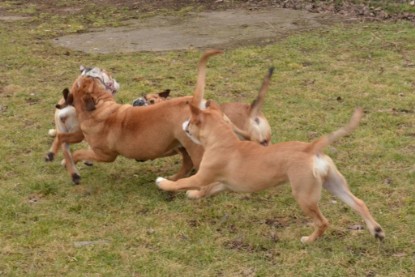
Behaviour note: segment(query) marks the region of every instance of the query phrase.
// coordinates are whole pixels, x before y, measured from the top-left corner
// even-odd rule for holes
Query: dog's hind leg
[[[181,154],[182,158],[182,164],[180,170],[175,174],[167,178],[170,180],[175,181],[182,178],[187,177],[191,172],[194,167],[192,160],[185,148],[184,148],[181,147],[176,150]]]
[[[63,144],[62,145],[62,149],[64,157],[64,159],[63,161],[66,168],[71,177],[74,184],[79,184],[80,182],[80,175],[73,160],[70,150],[69,144],[65,143]]]
[[[289,174],[290,184],[291,182],[292,192],[294,197],[301,208],[306,215],[312,218],[314,226],[314,231],[311,235],[302,237],[300,242],[307,243],[312,242],[318,238],[323,235],[329,224],[328,220],[323,216],[319,208],[318,203],[320,199],[321,195],[322,185],[320,178],[316,177],[310,172],[303,172],[299,174],[296,172]]]
[[[380,225],[375,221],[365,203],[360,199],[353,195],[349,188],[346,180],[342,174],[336,168],[333,163],[330,168],[329,172],[322,186],[331,193],[340,199],[346,204],[359,213],[364,220],[367,226],[370,233],[376,238],[380,240],[383,240],[385,236],[384,232]]]

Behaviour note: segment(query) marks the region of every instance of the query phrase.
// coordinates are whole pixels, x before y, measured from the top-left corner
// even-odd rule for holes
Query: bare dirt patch
[[[276,40],[290,33],[320,27],[342,19],[338,16],[326,14],[312,13],[301,10],[294,10],[271,7],[267,9],[248,10],[244,9],[231,9],[220,11],[211,11],[196,13],[191,13],[185,16],[156,16],[148,19],[131,21],[127,27],[111,28],[80,34],[69,35],[55,39],[55,43],[64,47],[89,53],[103,53],[149,51],[185,50],[190,48],[217,47],[227,48],[242,45],[268,43]]]

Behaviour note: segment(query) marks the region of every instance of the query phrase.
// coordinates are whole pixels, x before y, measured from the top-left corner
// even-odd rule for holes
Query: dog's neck
[[[225,122],[221,116],[216,116],[214,117],[207,118],[202,129],[200,130],[200,134],[199,139],[202,145],[205,149],[205,151],[212,148],[217,147],[228,147],[236,143],[240,142],[237,135],[234,132],[229,124]]]

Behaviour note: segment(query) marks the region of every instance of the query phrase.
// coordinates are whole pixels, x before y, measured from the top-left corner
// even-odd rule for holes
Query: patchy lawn
[[[366,230],[355,230],[365,223],[350,209],[326,193],[322,196],[321,209],[332,224],[324,237],[312,245],[301,245],[299,238],[310,233],[309,219],[303,215],[292,198],[289,187],[285,186],[251,195],[227,193],[199,201],[187,200],[183,194],[171,195],[158,190],[154,184],[156,176],[167,176],[179,169],[178,159],[173,157],[142,163],[120,157],[113,163],[79,167],[83,178],[80,186],[73,186],[68,175],[58,162],[44,163],[43,158],[52,142],[46,131],[53,127],[54,106],[63,88],[71,85],[78,73],[79,64],[96,65],[110,70],[122,85],[116,101],[126,103],[146,92],[171,89],[174,96],[191,94],[196,80],[196,64],[202,50],[153,53],[148,52],[119,54],[87,54],[55,46],[50,40],[61,35],[87,31],[93,27],[121,26],[134,17],[135,10],[121,1],[113,2],[121,5],[98,6],[94,1],[53,1],[56,5],[43,8],[38,2],[8,1],[0,3],[1,14],[27,16],[24,20],[0,21],[0,56],[2,60],[0,86],[0,238],[0,275],[11,276],[347,276],[414,276],[415,182],[415,77],[415,35],[413,23],[407,20],[367,21],[350,24],[339,24],[305,33],[299,33],[265,46],[253,46],[230,49],[209,61],[206,96],[219,102],[232,101],[252,102],[269,65],[277,68],[263,109],[273,128],[273,142],[292,140],[308,140],[336,129],[347,121],[355,107],[362,106],[366,113],[360,128],[350,136],[341,140],[327,150],[348,180],[355,195],[365,200],[373,215],[386,231],[386,239],[382,244],[372,238]],[[184,5],[164,12],[181,15],[191,8]],[[149,9],[136,16],[148,16],[164,11]],[[86,147],[83,143],[72,148]]]

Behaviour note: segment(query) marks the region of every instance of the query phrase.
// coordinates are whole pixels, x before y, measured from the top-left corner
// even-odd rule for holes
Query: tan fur
[[[48,133],[54,136],[55,138],[48,153],[45,158],[45,161],[51,161],[53,160],[58,148],[61,147],[64,157],[62,163],[66,168],[72,179],[75,184],[79,184],[80,178],[79,172],[76,167],[71,154],[69,144],[82,142],[83,136],[77,118],[75,107],[66,105],[65,98],[69,95],[69,91],[66,87],[63,91],[64,98],[60,99],[56,106],[54,118],[55,124],[55,129],[51,129]],[[119,85],[116,80],[112,78],[111,74],[105,70],[95,67],[91,69],[94,73],[94,76],[100,80],[99,84],[108,94],[113,95],[118,91]],[[81,76],[87,74],[88,74],[85,67],[81,66]],[[61,143],[57,136],[58,133],[61,138],[65,137],[65,143]]]
[[[171,177],[174,180],[188,175],[193,168],[198,168],[203,152],[203,148],[193,143],[182,131],[181,124],[191,116],[188,103],[192,101],[193,96],[180,97],[154,105],[142,107],[134,107],[130,105],[120,105],[100,87],[98,80],[88,77],[80,76],[75,81],[71,89],[71,93],[68,98],[68,103],[74,105],[80,126],[80,132],[56,135],[57,142],[48,154],[51,158],[57,153],[59,144],[85,139],[91,148],[75,151],[73,155],[75,164],[81,160],[108,162],[114,161],[118,155],[142,161],[172,155],[178,152],[182,155],[183,161],[182,166],[178,173]],[[211,50],[205,52],[201,59],[198,70],[203,72],[208,57],[222,52],[217,50]],[[199,100],[200,91],[197,86],[193,95]]]
[[[328,226],[328,221],[321,213],[318,206],[322,187],[328,190],[335,195],[360,214],[365,221],[371,234],[380,239],[384,239],[384,233],[379,224],[374,220],[364,202],[353,195],[350,191],[343,175],[339,172],[331,159],[321,152],[324,147],[354,130],[357,126],[363,114],[361,109],[357,109],[349,124],[341,129],[312,143],[299,142],[293,141],[275,144],[268,147],[264,147],[249,141],[240,141],[224,121],[218,107],[214,105],[205,111],[192,106],[192,116],[190,122],[184,125],[185,132],[196,141],[200,141],[205,150],[198,172],[193,176],[173,182],[160,177],[155,181],[161,189],[170,191],[185,190],[191,190],[188,195],[194,198],[215,194],[225,190],[240,192],[255,192],[287,182],[291,184],[293,194],[304,213],[312,218],[316,229],[310,236],[302,237],[301,241],[305,243],[313,241],[322,235]]]
[[[265,95],[269,87],[272,70],[265,77],[258,94],[256,98],[250,106],[250,104],[235,102],[221,104],[220,107],[224,114],[232,125],[234,125],[234,131],[238,134],[241,139],[255,141],[265,146],[269,144],[271,140],[271,129],[267,120],[262,111]],[[205,72],[206,60],[203,58],[199,64],[199,71],[196,91],[197,89],[199,97],[193,101],[203,109],[204,109],[203,100],[205,81]],[[150,93],[141,98],[140,98],[142,105],[155,104],[167,100],[167,97],[162,97],[160,93]]]

